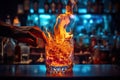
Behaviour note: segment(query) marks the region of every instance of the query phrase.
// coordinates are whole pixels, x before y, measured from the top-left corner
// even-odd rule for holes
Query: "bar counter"
[[[40,64],[35,65],[0,65],[0,80],[9,79],[11,78],[13,80],[20,79],[24,80],[22,79],[33,80],[49,79],[63,79],[61,80],[66,79],[70,79],[70,80],[74,79],[91,80],[89,79],[95,80],[93,79],[97,80],[95,79],[99,80],[103,80],[104,78],[104,80],[108,79],[109,80],[113,78],[118,80],[119,76],[120,76],[119,71],[120,73],[120,67],[119,65],[103,64],[101,65],[97,64],[99,65],[87,64],[77,64],[79,65],[75,64],[73,67],[73,72],[68,75],[68,74],[63,75],[65,76],[60,76],[48,75],[46,71],[46,68],[44,64]]]

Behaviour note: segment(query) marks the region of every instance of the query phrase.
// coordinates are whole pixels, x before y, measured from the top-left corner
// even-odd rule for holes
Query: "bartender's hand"
[[[36,46],[35,47],[39,45],[38,42],[39,44],[38,39],[40,39],[38,38],[43,39],[44,43],[46,43],[47,39],[46,41],[46,37],[44,33],[45,32],[41,32],[43,31],[37,26],[31,26],[33,27],[25,26],[18,26],[20,27],[17,26],[9,25],[1,21],[0,22],[0,36],[6,37],[10,37],[18,41],[19,42],[26,43],[32,46]]]

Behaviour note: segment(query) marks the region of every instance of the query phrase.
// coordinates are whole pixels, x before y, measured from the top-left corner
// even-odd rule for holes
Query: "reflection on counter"
[[[33,78],[37,77],[41,78],[40,77],[44,78],[42,77],[51,78],[49,77],[54,78],[58,78],[56,77],[63,78],[80,78],[89,77],[90,80],[90,78],[99,77],[103,77],[105,79],[107,77],[111,77],[109,78],[113,77],[116,78],[114,77],[118,77],[120,76],[119,71],[120,71],[120,67],[117,65],[92,65],[86,64],[88,65],[74,65],[72,70],[73,71],[67,74],[62,75],[58,75],[52,74],[46,72],[46,68],[45,65],[1,65],[0,68],[0,77],[4,77],[3,78],[7,76],[12,77],[18,78],[23,77],[25,78],[29,76],[30,78],[35,77]]]

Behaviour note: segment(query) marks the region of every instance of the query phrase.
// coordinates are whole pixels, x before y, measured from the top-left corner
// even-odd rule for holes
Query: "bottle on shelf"
[[[6,37],[0,37],[0,63],[1,63],[5,62],[3,61],[4,57],[4,44],[6,41]]]
[[[23,7],[24,5],[24,12],[25,14],[29,14],[30,8],[30,0],[24,0]]]
[[[42,63],[45,61],[43,54],[44,53],[40,53],[40,56],[38,60],[36,61]]]
[[[92,12],[92,3],[93,2],[89,1],[87,3],[87,12],[90,13]]]
[[[9,14],[8,13],[6,20],[5,19],[6,24],[9,24],[10,26],[11,22],[11,19]]]
[[[4,62],[7,63],[12,63],[13,61],[14,53],[14,49],[15,43],[13,39],[9,37],[10,38],[6,37],[8,38],[4,37],[4,39],[3,43],[4,41],[3,45],[4,43],[3,47],[3,51],[4,55],[3,53],[4,58]],[[10,25],[11,25],[11,20],[10,15],[7,15],[6,23]]]
[[[50,7],[51,7],[51,13],[55,14],[56,12],[56,4],[55,0],[52,0]]]
[[[115,2],[114,7],[115,13],[119,13],[120,11],[120,0],[119,2]]]
[[[15,16],[14,20],[13,18],[13,25],[16,26],[20,26],[21,24],[19,19],[18,16]]]
[[[38,0],[34,0],[33,3],[33,5],[34,13],[38,14],[36,13],[38,13],[39,5],[39,1]]]
[[[98,13],[98,5],[95,1],[92,5],[92,13]]]
[[[57,7],[57,13],[60,14],[62,13],[63,5],[61,1],[62,0],[58,0]]]
[[[25,17],[26,11],[24,10],[24,4],[22,2],[18,4],[18,9],[17,9],[17,12],[16,15],[14,16],[13,23],[14,25],[17,25],[17,26],[26,26],[26,23],[25,23],[26,22],[26,17]],[[14,20],[16,21],[14,22]],[[17,22],[17,23],[16,23]],[[14,23],[15,23],[15,24]]]
[[[22,4],[18,4],[17,9],[17,14],[19,14],[19,15],[24,13],[23,4],[21,3]]]
[[[102,1],[100,1],[99,4],[99,13],[104,13],[104,5]]]
[[[49,11],[49,6],[50,8],[48,0],[45,0],[44,5],[45,14],[46,12],[48,15]]]
[[[17,42],[15,47],[14,60],[16,62],[20,62],[21,60],[21,47],[19,46],[19,42]]]
[[[113,9],[113,3],[110,1],[109,0],[108,7],[108,12],[111,13],[112,13]]]
[[[95,0],[95,2],[93,4],[93,13],[103,13],[104,11],[104,5],[102,1],[100,0]]]
[[[15,44],[12,38],[7,38],[7,40],[4,46],[4,62],[9,64],[13,63],[14,59],[14,50]]]

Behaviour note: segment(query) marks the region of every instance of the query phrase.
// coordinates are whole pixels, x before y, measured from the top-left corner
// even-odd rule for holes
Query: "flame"
[[[73,55],[73,45],[72,40],[73,34],[72,34],[69,32],[67,32],[65,27],[64,26],[70,22],[68,18],[66,16],[66,19],[62,19],[58,26],[59,27],[54,27],[54,35],[50,34],[52,33],[47,32],[48,37],[45,38],[47,38],[46,41],[47,39],[46,50],[46,64],[52,66],[63,66],[72,65],[73,58],[72,53]],[[65,16],[63,13],[61,16]]]
[[[57,17],[55,26],[54,27],[54,34],[49,33],[51,32],[45,31],[47,32],[42,34],[44,39],[46,43],[45,48],[46,54],[45,58],[46,56],[46,63],[47,71],[52,71],[50,70],[57,69],[59,71],[58,69],[60,69],[61,72],[61,69],[66,69],[64,70],[68,72],[72,70],[73,62],[73,48],[74,50],[73,43],[73,38],[72,40],[73,34],[71,32],[67,32],[66,29],[67,25],[70,25],[68,24],[72,21],[70,21],[72,17],[73,12],[72,11],[71,7],[68,5],[67,7],[66,5],[66,10],[65,14],[61,14]]]

